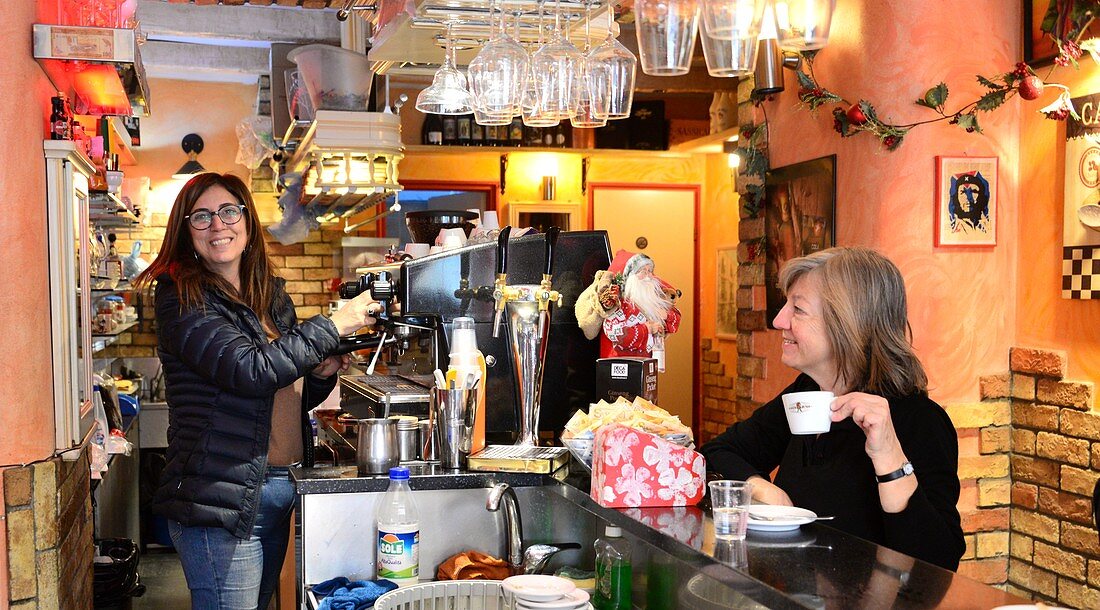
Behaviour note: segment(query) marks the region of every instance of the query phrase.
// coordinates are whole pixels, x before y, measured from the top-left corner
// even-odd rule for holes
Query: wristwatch
[[[876,475],[876,479],[879,484],[892,481],[907,476],[915,474],[911,462],[905,461],[899,469],[883,475]]]

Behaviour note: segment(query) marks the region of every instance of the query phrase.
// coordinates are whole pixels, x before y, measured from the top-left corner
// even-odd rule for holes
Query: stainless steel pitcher
[[[373,418],[358,420],[358,440],[356,457],[359,475],[387,474],[390,468],[398,466],[400,454],[396,419]]]

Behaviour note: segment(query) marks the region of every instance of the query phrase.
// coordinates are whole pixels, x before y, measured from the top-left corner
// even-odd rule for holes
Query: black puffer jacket
[[[297,325],[295,311],[280,279],[271,314],[282,336],[270,342],[254,312],[214,291],[204,292],[205,310],[181,311],[177,288],[172,280],[164,275],[157,280],[155,299],[159,354],[165,374],[169,419],[166,465],[152,503],[155,512],[188,526],[222,527],[241,539],[250,537],[260,501],[260,489],[266,465],[275,391],[305,376],[302,411],[302,430],[306,464],[312,463],[312,443],[307,411],[321,402],[335,386],[336,376],[321,380],[307,373],[336,349],[339,337],[333,322],[320,315]]]

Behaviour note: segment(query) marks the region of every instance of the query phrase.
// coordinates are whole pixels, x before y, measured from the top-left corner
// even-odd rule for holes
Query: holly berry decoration
[[[1041,96],[1044,86],[1043,82],[1037,75],[1029,75],[1021,79],[1018,85],[1018,92],[1021,98],[1029,101],[1034,100]]]
[[[868,120],[866,115],[858,103],[852,105],[847,111],[846,115],[849,123],[856,126],[863,125]]]

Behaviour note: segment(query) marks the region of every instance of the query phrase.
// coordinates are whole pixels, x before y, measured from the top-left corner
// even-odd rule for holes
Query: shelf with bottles
[[[118,227],[133,226],[140,223],[140,219],[116,194],[106,191],[91,191],[89,201],[89,219],[94,225],[104,227]]]
[[[93,353],[97,353],[103,350],[107,347],[117,342],[119,338],[129,332],[135,326],[140,322],[137,320],[120,324],[116,329],[109,333],[93,333],[92,338],[92,347]]]

